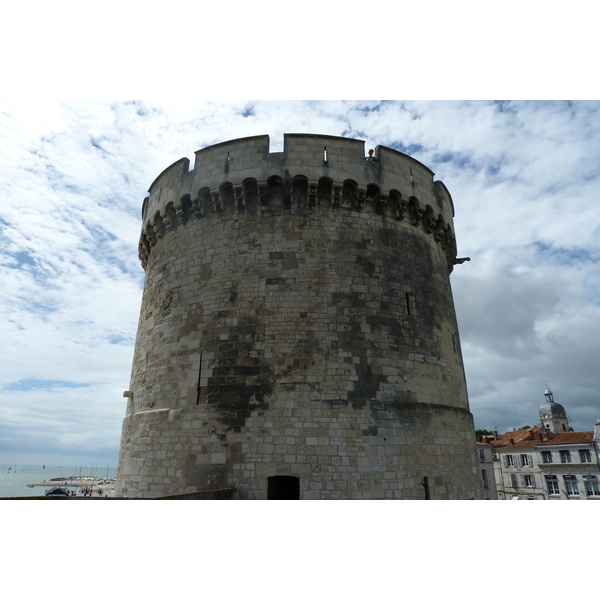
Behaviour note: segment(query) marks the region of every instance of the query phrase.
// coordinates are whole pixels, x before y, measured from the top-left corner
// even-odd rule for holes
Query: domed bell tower
[[[569,422],[564,408],[561,404],[554,402],[553,394],[547,387],[545,393],[546,401],[539,409],[540,420],[541,426],[545,429],[554,433],[569,431]]]

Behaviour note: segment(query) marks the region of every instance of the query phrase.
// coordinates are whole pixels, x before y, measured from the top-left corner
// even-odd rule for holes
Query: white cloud
[[[600,103],[528,102],[409,102],[335,101],[331,102],[197,101],[189,94],[173,102],[17,102],[0,104],[0,278],[0,309],[6,317],[0,322],[2,373],[0,377],[0,437],[21,451],[84,455],[94,448],[115,463],[125,403],[121,393],[128,385],[144,275],[137,258],[141,203],[156,175],[175,161],[209,144],[249,135],[270,134],[272,151],[282,151],[283,133],[310,132],[361,138],[369,148],[382,145],[403,149],[435,171],[454,197],[459,255],[473,258],[451,274],[472,408],[477,427],[509,427],[534,424],[547,381],[579,429],[590,429],[600,414],[596,395],[599,333],[598,276],[600,217],[596,205],[599,179]],[[63,388],[48,384],[34,390],[18,389],[22,380],[62,381]]]

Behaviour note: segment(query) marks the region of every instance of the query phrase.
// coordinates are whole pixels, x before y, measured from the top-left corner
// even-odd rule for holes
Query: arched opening
[[[233,188],[233,184],[229,182],[226,182],[221,185],[219,189],[220,195],[220,203],[223,210],[231,208],[235,205],[235,197]]]
[[[403,212],[401,204],[402,196],[398,190],[392,189],[389,194],[388,204],[392,207],[393,215],[397,220],[401,220],[403,216]]]
[[[323,177],[319,179],[317,189],[317,202],[318,204],[327,206],[331,204],[332,202],[333,183],[331,179]]]
[[[352,180],[346,180],[343,182],[342,193],[342,203],[341,201],[343,207],[350,208],[354,206],[356,199],[357,183]]]
[[[198,199],[198,207],[202,215],[208,215],[213,212],[212,205],[212,198],[210,194],[210,189],[207,187],[205,187],[200,189],[197,195]]]
[[[420,209],[420,204],[417,198],[411,195],[408,202],[408,210],[409,220],[412,225],[417,226],[420,224],[422,213]]]
[[[308,199],[308,180],[304,177],[297,177],[293,179],[292,188],[292,195],[294,204],[300,207],[306,206]]]
[[[368,202],[372,202],[375,207],[378,202],[380,194],[380,190],[378,186],[374,184],[368,184],[366,192],[366,198]]]
[[[423,216],[423,224],[424,228],[427,233],[432,233],[436,223],[436,216],[433,209],[430,205],[426,205],[425,210]]]
[[[268,198],[269,205],[281,205],[283,202],[283,181],[280,177],[276,176],[272,176],[267,180]]]
[[[181,209],[181,214],[180,219],[182,223],[186,223],[192,215],[192,203],[190,194],[185,194],[179,201]]]
[[[243,181],[242,186],[243,184],[244,193],[245,207],[248,212],[256,212],[257,207],[258,203],[259,193],[257,181],[254,179],[248,179]]]
[[[167,231],[169,231],[177,227],[177,217],[175,208],[173,202],[169,202],[165,208],[165,215],[164,220]]]
[[[155,215],[153,224],[158,238],[162,238],[166,230],[166,228],[161,215],[158,210]]]
[[[268,489],[267,500],[300,500],[300,482],[299,478],[291,476],[273,476],[268,478]]]

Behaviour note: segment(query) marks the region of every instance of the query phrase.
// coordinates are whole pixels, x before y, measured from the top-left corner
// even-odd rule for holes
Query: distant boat
[[[45,494],[47,496],[70,496],[69,492],[61,487],[54,487],[51,489],[46,491]]]

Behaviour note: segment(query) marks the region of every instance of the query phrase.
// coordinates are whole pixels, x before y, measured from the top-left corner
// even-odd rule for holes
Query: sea
[[[43,496],[48,487],[41,486],[27,487],[27,484],[36,483],[57,478],[67,478],[72,476],[83,477],[112,478],[116,477],[117,468],[96,466],[88,467],[83,466],[71,467],[55,467],[47,465],[43,466],[0,464],[0,498],[13,497],[24,497]],[[60,485],[61,481],[56,481],[55,485]]]

